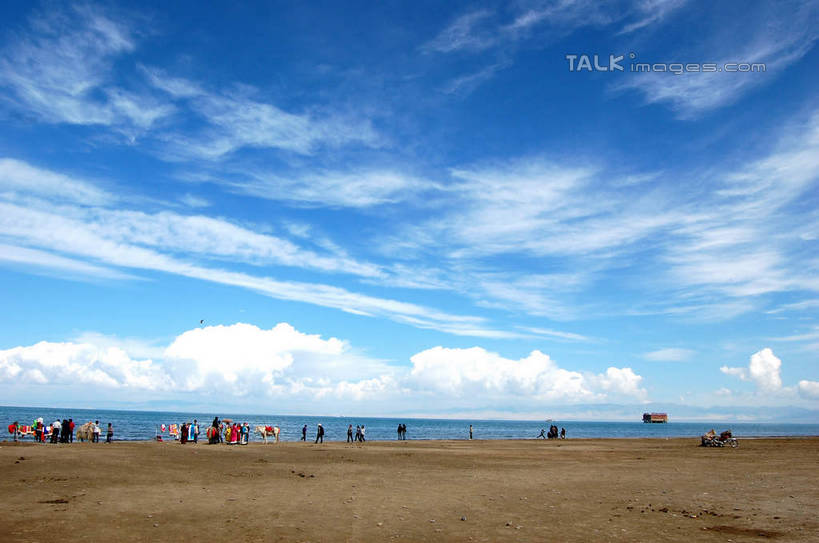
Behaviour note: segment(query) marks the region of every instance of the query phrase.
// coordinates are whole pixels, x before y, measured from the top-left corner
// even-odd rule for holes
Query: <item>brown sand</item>
[[[287,443],[233,447],[142,442],[136,443],[49,445],[0,443],[0,501],[3,505],[0,541],[308,541],[763,541],[819,541],[819,438],[742,440],[739,449],[708,449],[697,447],[698,439],[647,440],[485,441],[374,442],[363,445]]]

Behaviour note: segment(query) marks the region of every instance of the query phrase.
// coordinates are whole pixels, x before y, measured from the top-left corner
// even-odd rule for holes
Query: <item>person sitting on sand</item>
[[[705,445],[709,443],[716,437],[716,433],[714,429],[713,428],[701,436],[701,445],[705,446]]]

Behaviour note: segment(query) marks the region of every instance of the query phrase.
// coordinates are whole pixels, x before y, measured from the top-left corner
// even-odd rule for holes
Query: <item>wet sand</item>
[[[819,438],[741,440],[739,449],[698,448],[698,439],[661,439],[534,441],[429,441],[375,442],[362,445],[293,443],[216,446],[145,442],[56,445],[0,443],[0,501],[3,505],[0,541],[176,541],[190,539],[221,541],[731,541],[819,541]]]

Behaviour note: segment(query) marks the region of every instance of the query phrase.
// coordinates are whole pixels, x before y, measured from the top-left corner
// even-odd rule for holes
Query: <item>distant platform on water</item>
[[[668,415],[665,413],[644,413],[642,419],[643,423],[668,423]]]

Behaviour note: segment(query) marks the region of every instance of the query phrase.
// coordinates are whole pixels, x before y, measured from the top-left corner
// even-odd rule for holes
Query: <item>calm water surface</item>
[[[367,440],[395,440],[398,423],[407,424],[407,439],[468,439],[469,424],[473,425],[474,439],[532,439],[551,423],[566,428],[568,438],[630,438],[697,437],[712,428],[718,431],[730,428],[737,437],[792,436],[819,436],[819,424],[699,422],[670,422],[666,424],[645,424],[641,422],[543,421],[521,421],[373,418],[361,417],[353,418],[270,415],[250,415],[218,412],[198,413],[37,408],[17,407],[0,407],[0,419],[3,423],[3,439],[11,438],[5,428],[15,420],[27,425],[40,416],[48,425],[56,419],[73,418],[78,425],[90,421],[99,420],[104,434],[108,422],[113,423],[116,440],[153,440],[161,425],[179,424],[197,419],[201,428],[202,435],[215,416],[255,425],[278,425],[281,429],[281,440],[290,441],[300,440],[302,425],[308,425],[308,439],[315,439],[316,424],[321,423],[325,428],[327,441],[346,440],[346,425],[365,425]],[[259,436],[253,436],[251,441],[260,441]]]

